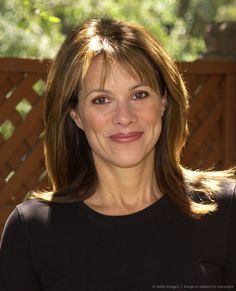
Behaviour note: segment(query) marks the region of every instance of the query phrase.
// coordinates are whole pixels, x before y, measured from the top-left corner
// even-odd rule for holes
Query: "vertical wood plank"
[[[236,112],[235,107],[236,109],[236,75],[231,75],[226,75],[225,80],[224,88],[225,88],[224,96],[222,96],[223,100],[223,118],[222,122],[223,132],[222,134],[223,138],[221,142],[223,142],[222,149],[223,147],[223,167],[226,168],[235,165],[236,145],[236,117],[235,119]]]

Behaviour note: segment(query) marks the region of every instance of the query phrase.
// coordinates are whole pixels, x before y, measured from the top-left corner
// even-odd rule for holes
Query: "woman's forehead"
[[[101,57],[98,57],[93,60],[84,79],[83,86],[89,86],[90,83],[99,82],[100,87],[104,87],[105,83],[111,79],[115,79],[122,75],[122,74],[126,75],[129,79],[134,79],[137,81],[141,81],[139,75],[135,72],[135,68],[133,68],[125,63],[117,60],[113,60],[111,61],[105,60]]]
[[[125,75],[129,75],[130,79],[135,79],[135,80],[140,82],[144,82],[148,84],[153,82],[149,82],[148,77],[141,73],[141,68],[137,67],[133,67],[133,64],[128,63],[127,61],[115,59],[111,59],[107,60],[102,56],[98,56],[93,59],[93,60],[90,65],[84,79],[83,85],[87,85],[96,78],[97,81],[98,79],[102,88],[105,84],[106,80],[110,78],[111,77],[117,76],[123,72]]]

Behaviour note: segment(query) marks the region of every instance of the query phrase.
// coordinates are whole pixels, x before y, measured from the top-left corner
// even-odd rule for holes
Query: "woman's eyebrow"
[[[142,86],[148,87],[150,86],[146,83],[142,82],[143,83],[140,83],[130,87],[129,88],[130,91]]]
[[[101,88],[102,89],[97,88],[99,89],[94,89],[88,92],[85,96],[86,97],[88,97],[90,94],[95,93],[111,93],[111,91],[110,90],[106,90]]]

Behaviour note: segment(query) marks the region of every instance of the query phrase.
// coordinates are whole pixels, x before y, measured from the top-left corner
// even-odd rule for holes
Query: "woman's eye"
[[[149,96],[149,93],[145,91],[141,91],[134,94],[134,99],[143,99]]]
[[[92,103],[97,104],[104,104],[109,102],[109,99],[105,97],[99,97],[94,99],[93,98]]]

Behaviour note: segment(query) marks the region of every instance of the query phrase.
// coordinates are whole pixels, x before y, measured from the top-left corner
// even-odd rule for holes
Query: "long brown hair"
[[[69,202],[82,200],[92,195],[96,190],[98,179],[89,144],[83,131],[76,126],[68,113],[79,104],[79,92],[88,71],[95,57],[99,55],[103,57],[105,67],[115,61],[123,62],[131,73],[146,81],[151,86],[167,96],[167,105],[163,119],[163,126],[161,134],[155,148],[155,170],[157,182],[162,192],[170,197],[173,202],[186,214],[197,217],[216,209],[216,204],[210,199],[208,204],[200,204],[192,200],[189,194],[193,189],[211,195],[213,187],[206,184],[202,173],[193,172],[182,167],[180,163],[180,158],[188,133],[187,123],[188,101],[188,94],[180,74],[175,64],[163,49],[158,41],[140,26],[131,23],[109,19],[89,19],[73,31],[67,38],[61,47],[51,67],[48,77],[46,92],[45,129],[45,140],[44,144],[47,172],[52,188],[52,192],[33,193],[30,197],[37,197],[41,199],[60,202]],[[217,188],[219,177],[231,178],[231,171],[216,175],[213,184]],[[207,175],[208,182],[211,174]],[[200,176],[203,182],[199,183]]]

